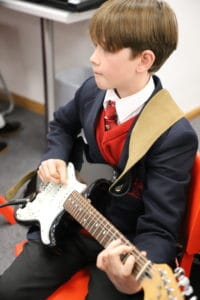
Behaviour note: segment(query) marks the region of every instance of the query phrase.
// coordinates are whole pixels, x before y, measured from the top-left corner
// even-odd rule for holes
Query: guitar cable
[[[26,205],[29,201],[30,203],[30,199],[26,198],[21,198],[23,199],[17,199],[11,200],[5,203],[0,205],[0,208],[7,207],[5,206],[20,205]]]

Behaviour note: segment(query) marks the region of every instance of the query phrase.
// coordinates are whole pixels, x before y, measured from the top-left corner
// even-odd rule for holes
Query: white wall
[[[0,8],[0,69],[11,91],[37,101],[43,102],[42,66],[40,36],[40,27],[38,18],[31,17],[27,15],[2,8]]]
[[[38,17],[36,17],[4,8],[0,7],[0,69],[10,89],[13,92],[39,102],[44,103],[42,68],[42,63],[40,27],[40,21]],[[88,21],[84,21],[68,25],[61,23],[54,22],[55,52],[55,68],[57,73],[69,66],[82,66],[89,65],[89,59],[92,49],[92,45],[89,38],[88,29]]]
[[[158,73],[162,79],[163,83],[171,92],[174,97],[185,112],[191,111],[193,109],[200,106],[200,61],[199,57],[200,49],[200,37],[199,33],[200,23],[200,0],[194,0],[187,1],[179,0],[168,0],[168,2],[175,11],[176,13],[179,25],[179,43],[177,49]]]
[[[16,12],[0,7],[0,68],[11,90],[18,94],[42,103],[44,102],[42,77],[41,48],[39,19],[22,13]],[[200,88],[199,79],[200,61],[199,57],[200,49],[200,39],[198,31],[200,24],[199,11],[200,13],[200,0],[194,0],[186,1],[178,0],[167,0],[174,9],[178,18],[180,35],[178,48],[163,67],[158,73],[162,80],[165,87],[169,89],[177,102],[186,113],[200,106]],[[92,47],[87,30],[88,21],[78,23],[69,25],[59,23],[55,23],[55,63],[56,73],[70,66],[80,66],[89,65],[89,57],[92,51]]]

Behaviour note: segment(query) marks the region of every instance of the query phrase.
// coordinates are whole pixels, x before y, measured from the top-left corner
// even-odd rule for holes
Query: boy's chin
[[[97,83],[98,88],[103,90],[112,89],[112,87],[108,84],[102,81],[103,80],[98,80],[95,76],[96,85]]]

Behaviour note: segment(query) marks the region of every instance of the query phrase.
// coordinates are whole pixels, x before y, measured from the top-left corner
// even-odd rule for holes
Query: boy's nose
[[[99,62],[96,51],[95,49],[90,57],[90,62],[91,64],[95,64],[95,65],[99,64]]]

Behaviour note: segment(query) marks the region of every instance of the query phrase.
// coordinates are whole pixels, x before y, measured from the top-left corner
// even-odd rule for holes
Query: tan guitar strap
[[[7,201],[11,200],[12,199],[13,199],[21,187],[35,175],[36,175],[37,171],[38,170],[33,170],[29,172],[19,179],[17,183],[10,188],[6,193],[5,196]]]
[[[147,103],[140,115],[132,131],[129,144],[129,153],[127,162],[124,169],[120,175],[113,183],[110,187],[110,190],[114,188],[119,189],[117,185],[124,175],[143,157],[158,138],[170,127],[185,115],[183,112],[174,101],[169,93],[166,89],[162,89]]]

